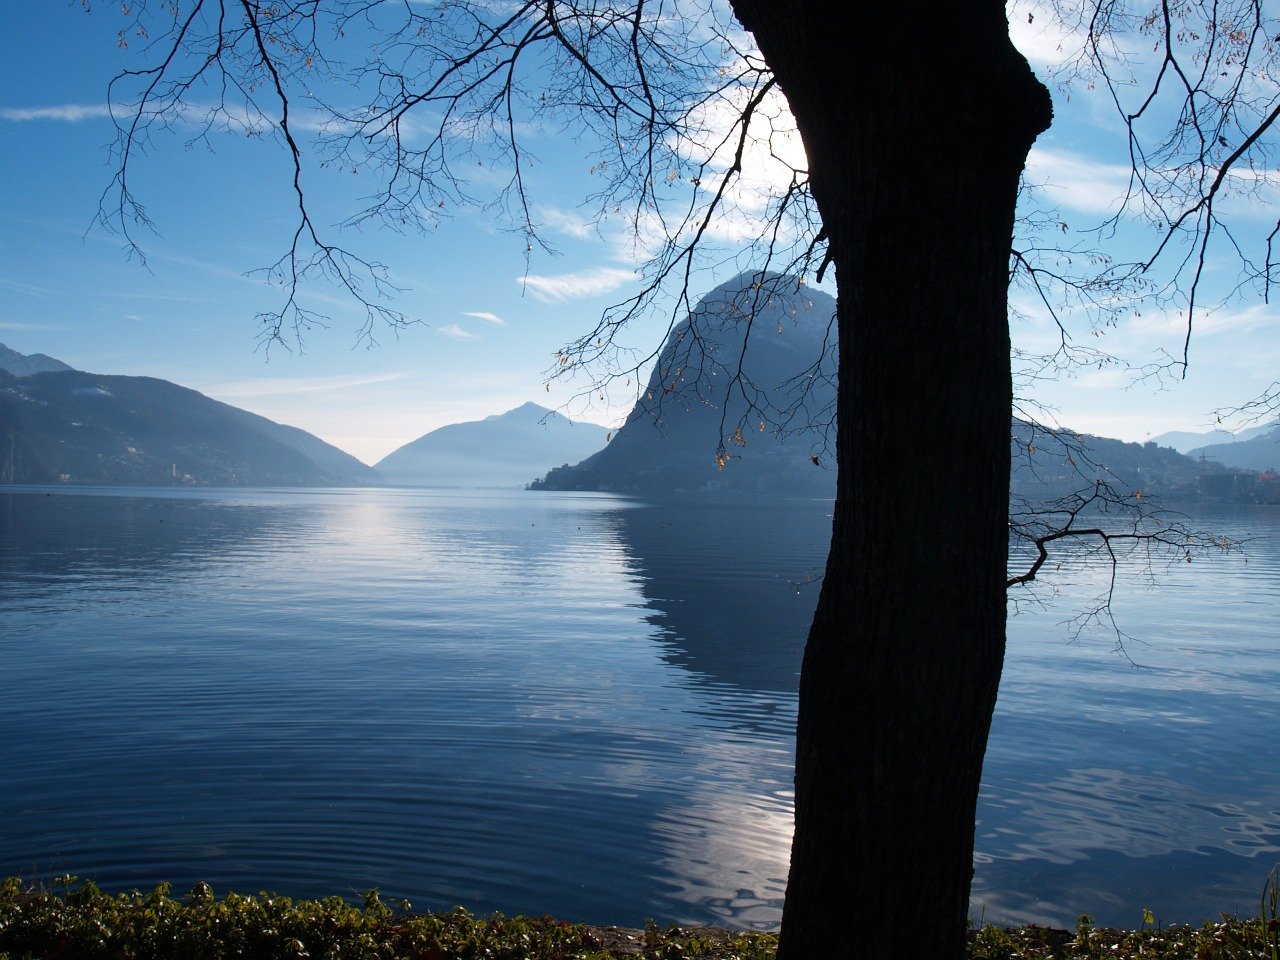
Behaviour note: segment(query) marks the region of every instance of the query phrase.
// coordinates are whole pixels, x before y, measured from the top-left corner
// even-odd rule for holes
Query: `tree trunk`
[[[838,483],[831,551],[803,665],[797,738],[796,828],[780,945],[781,960],[963,956],[971,877],[975,811],[983,758],[1003,662],[1011,390],[1007,306],[1010,249],[1018,184],[1028,149],[1051,119],[1050,97],[1009,42],[1003,0],[921,0],[866,4],[732,0],[736,14],[753,34],[796,116],[837,274],[840,351]]]

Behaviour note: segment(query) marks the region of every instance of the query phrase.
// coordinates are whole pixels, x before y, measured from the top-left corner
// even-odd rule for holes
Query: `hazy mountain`
[[[332,478],[322,482],[342,485],[383,484],[383,479],[375,470],[344,451],[299,428],[276,422],[233,406],[226,406],[232,415],[240,418],[247,428],[258,430],[270,438],[300,453],[314,464],[325,477]]]
[[[23,355],[0,343],[0,370],[11,374],[16,377],[24,377],[43,372],[72,371],[72,367],[56,359],[43,354]]]
[[[1191,451],[1189,455],[1195,458],[1203,457],[1208,460],[1216,461],[1228,467],[1256,470],[1273,470],[1280,467],[1280,424],[1273,423],[1250,429],[1237,433],[1235,442],[1205,445]]]
[[[195,391],[155,378],[97,375],[77,371],[43,372],[19,378],[0,370],[0,482],[37,483],[57,481],[122,484],[291,485],[342,485],[376,483],[381,479],[371,468],[309,434],[211,399]]]
[[[1082,434],[1066,429],[1049,429],[1014,419],[1011,435],[1011,493],[1032,501],[1055,498],[1090,489],[1095,482],[1102,480],[1124,495],[1138,490],[1146,495],[1176,499],[1190,499],[1198,495],[1199,478],[1206,468],[1195,459],[1154,441],[1131,443],[1111,438]]]
[[[747,493],[780,496],[833,497],[835,472],[822,459],[826,454],[824,424],[831,424],[834,413],[834,343],[827,343],[836,303],[829,295],[797,285],[796,280],[775,275],[744,274],[714,289],[671,332],[641,398],[607,447],[580,463],[552,470],[533,489],[614,491],[658,496],[694,492]],[[726,459],[717,464],[717,446],[722,444]]]
[[[1202,449],[1210,445],[1214,446],[1252,440],[1257,437],[1269,433],[1280,425],[1280,421],[1242,429],[1233,433],[1224,429],[1217,429],[1203,432],[1177,431],[1166,432],[1152,438],[1152,441],[1162,446],[1172,447],[1182,453],[1198,457]]]
[[[1238,439],[1236,435],[1226,430],[1220,429],[1203,432],[1181,431],[1170,431],[1151,438],[1151,442],[1164,447],[1170,447],[1181,453],[1186,454],[1195,449],[1210,444],[1230,443]]]
[[[1258,437],[1270,434],[1280,426],[1280,421],[1274,421],[1269,423],[1255,426],[1239,430],[1235,434],[1235,438],[1237,442],[1244,441],[1248,441]]]
[[[605,445],[606,428],[593,424],[574,421],[531,402],[504,413],[480,420],[448,425],[430,432],[397,449],[374,466],[389,483],[410,486],[506,487],[521,488],[556,465],[581,461]]]

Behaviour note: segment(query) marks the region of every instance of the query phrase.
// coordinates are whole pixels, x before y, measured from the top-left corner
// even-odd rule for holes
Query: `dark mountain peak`
[[[638,401],[609,446],[582,463],[553,471],[535,486],[540,489],[608,490],[660,496],[681,491],[734,491],[789,496],[831,496],[834,474],[816,465],[811,456],[826,447],[827,431],[833,422],[835,359],[834,298],[805,286],[800,279],[776,273],[746,272],[714,288],[672,329]]]
[[[805,286],[805,280],[802,276],[767,270],[747,270],[719,284],[702,298],[703,302],[716,299],[721,296],[726,295],[733,297],[753,290],[767,288],[771,293],[780,292],[797,292]]]
[[[660,498],[673,493],[719,492],[786,497],[832,496],[835,478],[826,454],[833,445],[836,343],[834,299],[789,277],[745,274],[712,290],[671,332],[642,397],[610,445],[578,465],[554,470],[534,486],[538,489],[615,491]],[[1193,497],[1197,481],[1197,464],[1173,450],[1048,429],[1016,419],[1011,424],[1015,494],[1028,497],[1063,496],[1104,479],[1132,485],[1134,490]]]
[[[72,371],[74,368],[56,359],[40,353],[29,355],[20,354],[0,342],[0,368],[16,377],[25,377],[44,372],[61,372]]]

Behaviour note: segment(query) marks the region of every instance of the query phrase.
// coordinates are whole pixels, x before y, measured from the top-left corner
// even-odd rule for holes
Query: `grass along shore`
[[[0,883],[0,960],[222,960],[227,957],[264,960],[602,960],[637,956],[643,960],[773,960],[777,942],[774,934],[739,932],[703,927],[649,927],[643,931],[573,924],[551,918],[475,917],[461,909],[441,914],[414,914],[407,903],[388,905],[372,890],[358,906],[336,896],[317,900],[294,900],[272,894],[216,896],[207,884],[199,884],[183,899],[172,898],[167,884],[147,893],[108,894],[73,877],[59,877],[51,890],[10,878]],[[969,954],[975,960],[1116,960],[1123,958],[1161,960],[1280,960],[1280,898],[1274,872],[1264,889],[1259,916],[1249,919],[1229,917],[1199,926],[1161,927],[1148,911],[1140,928],[1132,930],[1097,929],[1084,917],[1074,931],[1040,927],[1004,928],[989,926],[971,932]],[[859,931],[848,931],[855,948]]]

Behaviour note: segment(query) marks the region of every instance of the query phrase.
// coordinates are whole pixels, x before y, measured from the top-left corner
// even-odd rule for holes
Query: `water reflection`
[[[91,587],[109,581],[113,591],[125,586],[144,587],[157,579],[181,574],[230,558],[255,541],[275,537],[290,518],[269,506],[248,503],[211,506],[212,501],[196,498],[141,497],[123,493],[111,497],[109,490],[80,495],[36,488],[0,488],[0,563],[5,573],[0,585],[6,599],[37,596],[44,585],[77,581]],[[104,504],[109,503],[109,523],[104,523]]]
[[[618,514],[617,531],[635,565],[651,609],[650,621],[660,629],[665,659],[705,684],[724,685],[756,693],[796,693],[807,628],[817,601],[818,582],[808,582],[821,575],[831,535],[831,501],[806,501],[765,505],[712,503],[650,504],[646,509]]]
[[[44,875],[69,870],[118,887],[206,879],[221,888],[276,888],[300,895],[379,886],[426,906],[555,913],[591,921],[641,923],[645,917],[767,926],[777,923],[786,868],[796,676],[817,587],[794,587],[821,562],[830,531],[826,505],[643,505],[610,497],[437,494],[421,491],[6,491],[0,492],[0,769],[0,871]],[[1269,865],[1280,857],[1280,758],[1276,748],[1280,545],[1257,540],[1245,559],[1168,570],[1158,588],[1125,583],[1116,614],[1147,646],[1130,649],[1144,670],[1116,658],[1106,637],[1066,645],[1059,621],[1096,588],[1097,571],[1067,572],[1057,609],[1016,619],[980,800],[975,916],[1067,924],[1086,909],[1104,923],[1133,923],[1144,905],[1166,920],[1200,920],[1222,909],[1250,910]],[[1273,512],[1219,516],[1235,535],[1280,532]]]
[[[642,923],[645,917],[767,925],[776,922],[779,853],[766,830],[788,801],[770,799],[789,779],[789,744],[766,746],[716,724],[716,711],[659,657],[634,562],[617,535],[617,518],[635,506],[606,498],[473,498],[375,490],[364,495],[256,493],[147,497],[78,496],[61,491],[54,497],[11,493],[2,547],[21,570],[20,589],[4,593],[0,662],[11,694],[0,701],[0,759],[9,789],[0,799],[0,868],[46,876],[66,869],[116,887],[205,879],[220,888],[277,888],[301,895],[378,886],[426,906],[540,912],[603,922]],[[750,697],[739,690],[734,703],[750,715]]]
[[[1274,626],[1280,607],[1280,545],[1275,511],[1244,510],[1204,514],[1195,521],[1238,538],[1253,536],[1246,556],[1205,557],[1161,571],[1157,584],[1126,576],[1117,594],[1117,618],[1137,640],[1126,645],[1136,667],[1111,652],[1115,636],[1104,633],[1067,645],[1061,620],[1098,589],[1105,570],[1068,570],[1056,606],[1036,616],[1011,620],[1009,653],[985,769],[979,812],[974,908],[993,920],[1066,924],[1083,911],[1109,924],[1136,924],[1145,906],[1164,921],[1199,922],[1227,909],[1253,914],[1265,875],[1280,856],[1280,753],[1271,734],[1280,727],[1274,691],[1280,682]]]

